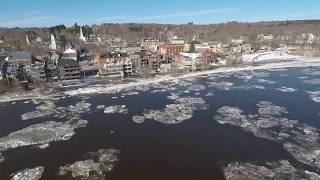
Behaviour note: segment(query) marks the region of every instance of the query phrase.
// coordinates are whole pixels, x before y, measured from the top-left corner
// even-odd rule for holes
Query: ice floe
[[[87,121],[79,119],[74,119],[65,123],[61,122],[57,122],[49,121],[44,123],[32,125],[23,129],[9,134],[8,136],[0,138],[0,153],[7,150],[25,146],[36,145],[44,145],[54,141],[65,141],[70,139],[75,133],[75,129],[85,127],[87,123]]]
[[[289,161],[285,160],[280,160],[280,161],[269,163],[269,162],[264,165],[265,166],[260,166],[250,163],[243,163],[237,162],[229,164],[227,167],[223,168],[224,173],[226,180],[258,180],[265,179],[263,180],[272,179],[280,179],[278,180],[287,179],[300,179],[319,180],[320,176],[317,173],[313,172],[306,171],[295,168]]]
[[[311,99],[312,100],[317,103],[320,103],[320,91],[309,91],[306,93],[308,93]]]
[[[13,174],[11,180],[37,180],[41,179],[42,175],[44,171],[44,167],[40,166],[32,169],[26,169]]]
[[[274,84],[277,82],[269,80],[265,79],[257,79],[257,82],[267,84]]]
[[[230,91],[231,90],[244,90],[257,89],[264,90],[265,88],[266,87],[255,85],[240,85],[238,86],[233,83],[229,82],[221,81],[219,82],[208,82],[209,86],[207,87],[212,87],[216,88],[220,90]]]
[[[202,91],[206,89],[206,87],[202,85],[193,85],[187,88],[189,89],[187,90],[192,91]]]
[[[255,136],[261,138],[283,143],[283,147],[297,160],[304,163],[317,168],[320,169],[320,137],[318,129],[304,124],[299,123],[297,120],[290,120],[286,118],[281,117],[289,112],[283,107],[277,106],[270,102],[262,101],[257,104],[259,108],[257,114],[246,114],[240,109],[236,107],[230,107],[226,106],[221,108],[217,110],[218,115],[214,117],[220,124],[227,124],[239,127],[245,131],[251,133]]]
[[[266,116],[275,116],[287,113],[289,112],[287,111],[286,108],[274,105],[273,103],[266,101],[261,101],[256,105],[260,108],[259,109],[258,111],[259,115]]]
[[[175,101],[175,103],[173,104],[169,104],[162,110],[146,110],[143,114],[143,116],[147,119],[152,119],[160,122],[166,124],[179,124],[186,120],[191,119],[193,115],[194,111],[202,109],[207,109],[208,104],[207,106],[206,101],[201,98],[189,97],[181,97],[175,94],[173,94],[167,98]]]
[[[320,85],[320,79],[312,79],[303,81],[305,83],[313,85]]]
[[[128,113],[128,109],[127,109],[126,105],[115,105],[111,106],[105,107],[104,112],[106,114],[114,114],[112,113],[126,114]]]
[[[72,176],[72,177],[76,178],[93,179],[105,179],[105,174],[109,172],[114,169],[114,165],[118,160],[118,156],[120,152],[120,151],[112,149],[102,149],[98,151],[91,153],[88,154],[88,159],[84,160],[85,161],[80,161],[60,167],[59,171],[59,175],[65,175],[70,172]]]
[[[144,116],[140,116],[136,115],[137,116],[133,116],[132,119],[135,123],[140,124],[145,122],[145,117]]]
[[[287,87],[283,86],[279,88],[276,89],[283,92],[294,92],[298,90],[296,89]]]

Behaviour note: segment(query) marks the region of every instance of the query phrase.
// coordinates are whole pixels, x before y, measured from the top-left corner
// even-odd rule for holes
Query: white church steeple
[[[79,40],[86,43],[86,40],[83,34],[82,28],[80,25],[80,35]]]
[[[56,51],[57,49],[55,38],[53,34],[51,34],[51,44],[49,45],[49,49],[53,51]]]

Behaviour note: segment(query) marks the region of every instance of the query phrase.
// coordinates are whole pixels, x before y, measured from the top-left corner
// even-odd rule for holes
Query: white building
[[[68,59],[75,60],[76,62],[77,58],[77,52],[71,48],[70,47],[63,52],[63,56],[62,59]]]

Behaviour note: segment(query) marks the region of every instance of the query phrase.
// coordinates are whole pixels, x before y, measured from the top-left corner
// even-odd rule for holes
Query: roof
[[[62,53],[67,54],[75,54],[78,53],[74,50],[70,48],[69,48]]]
[[[30,52],[21,51],[17,51],[15,52],[10,52],[9,55],[9,61],[13,59],[14,60],[24,60],[28,59],[28,60],[30,59],[31,61],[32,57],[32,53]]]
[[[79,62],[71,59],[59,59],[57,65],[58,66],[62,67],[73,66],[79,66]]]
[[[107,58],[122,57],[128,57],[128,54],[124,52],[106,52],[108,53],[104,53],[100,56],[103,58]]]

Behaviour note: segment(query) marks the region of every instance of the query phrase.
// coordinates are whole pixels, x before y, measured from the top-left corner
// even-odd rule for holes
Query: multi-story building
[[[17,68],[20,65],[31,65],[33,63],[34,59],[33,55],[31,54],[33,53],[22,51],[18,51],[16,52],[12,52],[8,54],[8,64],[10,64],[15,67]]]
[[[160,40],[156,40],[146,39],[144,41],[143,39],[141,46],[143,47],[147,50],[152,52],[156,52],[158,49],[158,48],[162,43],[161,44]]]
[[[104,76],[115,77],[124,77],[129,76],[133,74],[133,65],[131,60],[127,53],[119,52],[106,52],[108,53],[98,54],[96,58],[98,63],[99,71],[100,75]]]
[[[179,55],[180,53],[184,51],[184,45],[167,44],[164,44],[159,46],[159,51],[160,53],[165,59],[169,57],[174,57],[175,55]]]
[[[79,62],[75,61],[72,59],[59,59],[57,65],[58,76],[61,81],[68,80],[79,79],[81,78]]]

